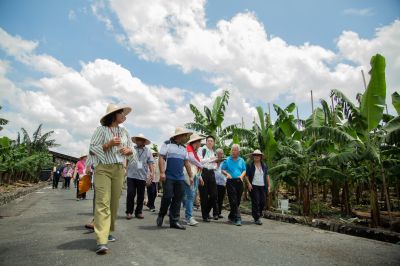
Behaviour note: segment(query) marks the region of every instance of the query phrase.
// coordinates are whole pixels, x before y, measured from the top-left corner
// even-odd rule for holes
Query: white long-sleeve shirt
[[[204,168],[206,168],[210,170],[215,170],[217,167],[217,163],[213,162],[211,162],[211,159],[216,157],[214,150],[210,150],[207,146],[204,146],[198,150],[197,154],[200,159],[200,163],[202,164]],[[205,150],[205,153],[202,151]],[[203,156],[204,153],[204,158]]]

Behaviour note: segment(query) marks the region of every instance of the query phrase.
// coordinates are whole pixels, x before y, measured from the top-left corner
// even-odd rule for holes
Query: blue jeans
[[[199,183],[199,179],[198,176],[195,176],[194,180],[194,184],[192,187],[185,182],[184,187],[185,195],[183,203],[185,207],[185,216],[186,220],[189,220],[193,215],[192,216],[193,210],[193,206],[196,192],[198,188]]]

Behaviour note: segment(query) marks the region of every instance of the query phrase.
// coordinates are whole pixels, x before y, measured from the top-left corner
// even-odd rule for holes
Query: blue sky
[[[270,63],[263,69],[263,63],[258,61],[254,67],[250,56],[246,62],[245,56],[235,49],[229,50],[229,55],[221,55],[230,47],[223,46],[217,55],[211,49],[195,51],[196,45],[190,46],[190,39],[183,43],[184,37],[176,38],[171,42],[156,44],[149,34],[160,34],[160,40],[170,36],[163,33],[163,23],[148,26],[145,18],[138,18],[134,25],[120,7],[125,4],[123,0],[110,3],[101,1],[0,1],[0,26],[8,35],[21,41],[36,42],[36,48],[30,54],[50,56],[80,74],[84,67],[96,62],[94,69],[100,64],[96,59],[106,59],[106,65],[116,71],[114,81],[120,71],[127,71],[151,92],[155,89],[176,89],[174,98],[183,97],[184,101],[173,99],[164,99],[162,92],[157,96],[161,103],[167,105],[173,120],[174,116],[190,118],[190,114],[177,109],[191,101],[196,104],[208,104],[223,87],[232,89],[233,115],[228,118],[229,122],[235,122],[241,113],[247,121],[251,121],[254,105],[261,104],[266,108],[267,101],[285,106],[293,100],[297,101],[303,118],[309,114],[309,104],[302,96],[308,87],[320,87],[323,83],[341,87],[341,82],[332,81],[336,76],[348,85],[350,95],[355,94],[350,87],[357,84],[353,74],[347,76],[335,68],[342,63],[356,73],[362,67],[367,70],[367,60],[371,55],[366,47],[365,55],[350,49],[361,49],[357,41],[367,40],[372,51],[385,52],[393,57],[394,62],[398,55],[393,46],[383,47],[377,33],[377,28],[388,27],[381,35],[388,34],[400,15],[400,1],[246,1],[224,1],[220,0],[204,2],[193,0],[194,9],[190,5],[183,5],[184,14],[175,14],[174,8],[158,1],[141,6],[136,16],[153,12],[154,7],[165,9],[172,17],[177,16],[177,23],[169,27],[170,31],[187,32],[199,30],[197,25],[186,26],[185,15],[191,16],[193,10],[205,13],[205,27],[201,27],[200,33],[224,39],[219,23],[223,20],[243,41],[245,51],[260,50],[258,54]],[[19,88],[21,93],[38,92],[51,98],[50,89],[42,87],[43,78],[58,80],[64,74],[39,71],[32,63],[27,63],[3,48],[0,52],[0,59],[7,67],[3,79]],[[286,84],[284,78],[273,78],[282,75],[287,75],[301,70],[301,66],[290,68],[290,62],[281,65],[279,54],[274,59],[269,49],[275,49],[284,55],[289,52],[301,59],[316,60],[310,63],[310,77],[319,70],[312,67],[323,64],[321,77],[314,80],[300,91],[297,87],[303,75],[291,77],[293,81]],[[144,132],[157,141],[162,140],[173,125],[162,131],[154,131],[151,126],[141,126],[137,121],[127,125],[134,132]],[[6,115],[19,121],[18,115],[24,114],[24,108],[1,97],[1,104]],[[65,129],[71,139],[86,144],[89,138],[83,133],[75,132],[62,123],[50,122],[48,128]],[[253,36],[261,36],[264,30],[267,37],[263,45],[246,40],[246,32],[253,27],[257,28]],[[113,91],[103,91],[103,100],[116,99],[127,103],[124,99],[112,97]],[[25,125],[22,119],[20,125],[14,124],[5,132],[11,134]],[[46,118],[40,121],[39,115],[29,121],[46,124]],[[327,89],[321,89],[315,96],[327,96]],[[344,35],[344,30],[357,34],[355,45],[350,44],[356,39],[352,34]],[[258,84],[267,76],[268,83],[264,86]],[[397,78],[388,84],[398,88]],[[117,42],[117,36],[124,36],[124,42]],[[134,1],[128,2],[129,8],[135,8]],[[160,31],[152,31],[154,25],[160,27]],[[314,49],[302,47],[308,42]],[[61,83],[60,90],[70,88]],[[240,23],[234,23],[234,17],[241,19]],[[196,21],[202,20],[201,16],[193,16]],[[238,69],[226,65],[233,62]],[[154,119],[154,125],[164,122]],[[111,28],[106,25],[106,19],[112,24]],[[143,52],[137,47],[149,49]],[[242,83],[241,77],[249,78]],[[180,124],[188,122],[177,120]],[[242,25],[248,29],[242,31]],[[202,58],[206,58],[203,65]]]

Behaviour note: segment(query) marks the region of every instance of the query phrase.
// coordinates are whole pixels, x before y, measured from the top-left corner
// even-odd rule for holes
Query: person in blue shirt
[[[228,218],[231,222],[238,226],[242,224],[239,206],[240,206],[241,199],[243,191],[243,180],[246,174],[246,165],[244,160],[239,156],[240,152],[239,145],[233,143],[231,151],[231,155],[224,162],[221,167],[222,173],[227,177],[226,188],[228,196],[230,207],[230,212]]]
[[[184,194],[184,188],[185,178],[183,168],[185,167],[189,177],[189,185],[192,186],[194,182],[188,155],[184,144],[188,141],[190,136],[192,133],[182,128],[177,128],[174,135],[170,139],[163,144],[160,150],[159,166],[160,172],[160,181],[164,182],[163,193],[160,209],[156,222],[158,227],[162,226],[164,217],[167,213],[169,208],[170,223],[170,227],[183,230],[187,229],[179,223],[180,213],[180,207]]]

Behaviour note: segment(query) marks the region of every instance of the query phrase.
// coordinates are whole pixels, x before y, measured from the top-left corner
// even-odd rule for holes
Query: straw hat
[[[177,136],[182,135],[187,135],[187,137],[190,137],[193,133],[183,128],[182,128],[179,127],[175,129],[175,131],[174,136],[173,134],[170,138],[172,139]]]
[[[256,149],[255,152],[254,150],[252,154],[251,152],[251,156],[258,155],[262,155],[260,156],[264,157],[264,155],[260,150]]]
[[[65,165],[71,165],[71,163],[70,162],[66,162]]]
[[[206,137],[203,137],[195,133],[193,133],[190,137],[190,138],[188,142],[188,143],[192,143],[197,141],[200,140],[202,140]]]
[[[132,110],[132,108],[128,107],[121,107],[114,104],[110,104],[107,106],[106,113],[100,120],[100,122],[103,126],[105,117],[109,115],[114,112],[121,110],[123,110],[124,115],[125,115],[129,114]]]
[[[87,154],[81,154],[79,158],[80,159],[85,158],[83,157],[87,157]]]
[[[131,138],[132,139],[132,143],[133,142],[136,144],[137,139],[141,139],[145,140],[145,145],[149,145],[151,142],[150,140],[146,138],[143,134],[140,134]]]

